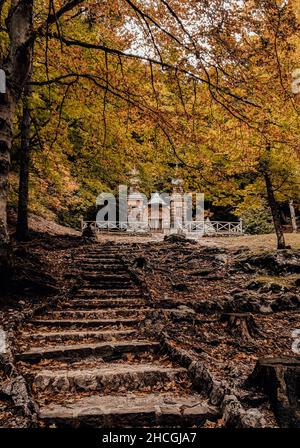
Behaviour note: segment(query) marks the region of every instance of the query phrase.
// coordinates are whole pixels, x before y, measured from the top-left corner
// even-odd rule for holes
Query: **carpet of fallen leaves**
[[[165,314],[163,331],[179,346],[199,355],[199,359],[205,360],[206,364],[216,380],[225,381],[236,393],[245,408],[256,407],[263,411],[268,426],[273,427],[276,423],[268,401],[258,394],[256,403],[245,386],[245,381],[253,370],[258,359],[268,357],[296,356],[292,349],[294,329],[300,328],[300,298],[299,294],[300,256],[298,251],[286,251],[281,255],[294,262],[287,269],[284,264],[281,272],[276,267],[276,276],[272,266],[249,266],[249,262],[257,256],[268,257],[273,251],[252,250],[246,246],[237,247],[236,241],[233,248],[220,246],[214,242],[206,247],[202,244],[188,243],[169,244],[161,242],[141,244],[137,243],[134,248],[127,246],[127,258],[147,285],[154,306],[166,308],[160,315]],[[232,328],[224,317],[224,313],[241,313],[241,319],[247,319],[250,315],[255,327],[254,335],[250,336],[239,328]],[[173,312],[168,311],[168,307],[173,307]]]
[[[217,380],[224,380],[236,390],[244,406],[255,407],[255,403],[248,400],[248,393],[244,386],[245,381],[254,368],[258,357],[292,356],[293,331],[300,327],[300,305],[294,297],[299,297],[300,271],[266,272],[265,267],[244,268],[256,253],[261,253],[261,246],[249,248],[242,239],[236,238],[231,246],[229,239],[215,239],[211,242],[169,243],[161,241],[158,237],[154,239],[114,237],[110,243],[107,236],[101,243],[105,252],[105,244],[119,245],[121,255],[143,281],[149,295],[150,305],[162,310],[163,331],[182,348],[190,350],[205,359],[211,372]],[[7,327],[21,313],[27,313],[38,304],[46,304],[51,296],[65,293],[73,286],[74,280],[70,274],[75,254],[90,247],[83,244],[78,235],[63,234],[36,233],[29,242],[14,245],[15,263],[15,276],[12,289],[1,297],[1,323]],[[252,314],[257,332],[249,338],[237,329],[233,329],[222,316],[228,312]],[[9,407],[5,401],[0,399],[0,422],[12,417]],[[265,407],[265,416],[269,411],[269,403],[260,402],[260,406]],[[296,252],[288,250],[290,257],[299,256]],[[276,425],[270,412],[270,426]],[[276,301],[277,307],[271,307]]]

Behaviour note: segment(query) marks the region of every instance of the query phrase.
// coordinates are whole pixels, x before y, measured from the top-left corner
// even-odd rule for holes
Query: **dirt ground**
[[[161,235],[147,236],[100,234],[98,244],[103,246],[104,253],[107,244],[120,246],[120,255],[143,284],[151,306],[157,308],[157,313],[146,331],[166,335],[181,349],[190,351],[206,363],[211,373],[218,382],[223,382],[235,391],[245,408],[254,407],[262,411],[269,427],[277,426],[270,402],[260,395],[257,400],[245,386],[245,382],[254,369],[258,360],[267,357],[295,357],[292,348],[294,331],[300,328],[300,298],[299,294],[300,276],[300,234],[286,234],[286,241],[293,249],[277,252],[275,235],[242,236],[238,237],[205,237],[193,242],[164,242]],[[14,245],[17,275],[14,281],[14,288],[2,297],[3,303],[0,319],[6,326],[22,313],[26,315],[37,304],[47,303],[52,296],[65,293],[74,286],[70,275],[74,254],[86,247],[77,232],[33,218],[31,222],[33,234],[32,239],[25,243]],[[238,318],[233,323],[229,314],[239,314]]]
[[[196,240],[200,248],[201,247],[218,247],[231,249],[248,248],[254,251],[257,250],[276,250],[276,236],[273,232],[272,234],[260,235],[248,235],[229,237],[231,236],[209,237],[200,237]],[[121,234],[103,233],[98,235],[99,242],[105,242],[110,241],[122,243],[129,243],[134,242],[138,243],[159,242],[163,241],[163,235],[159,233],[145,236],[141,234],[137,234],[130,236],[126,234]],[[285,236],[287,245],[289,245],[295,250],[300,249],[300,233],[286,233]]]

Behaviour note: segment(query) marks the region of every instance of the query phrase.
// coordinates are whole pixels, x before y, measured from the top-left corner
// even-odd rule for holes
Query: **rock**
[[[178,307],[178,309],[172,309],[167,311],[167,315],[169,315],[173,321],[182,321],[180,320],[194,321],[194,320],[196,316],[196,312],[192,309],[186,306],[183,305]]]
[[[260,294],[252,292],[251,293],[247,292],[240,292],[234,294],[233,299],[229,302],[228,307],[230,312],[258,312],[261,306],[261,298]]]
[[[93,390],[97,390],[98,383],[96,375],[87,375],[83,374],[77,374],[74,379],[74,384],[80,389],[86,391]]]
[[[13,378],[8,379],[2,384],[0,389],[0,393],[7,396],[11,398],[13,402],[15,407],[21,409],[25,417],[26,416],[32,416],[32,413],[36,411],[34,403],[29,396],[26,383],[23,377],[20,375]]]
[[[227,264],[228,262],[228,256],[225,254],[217,254],[215,257],[216,260],[224,264]]]
[[[174,291],[183,292],[187,292],[188,290],[188,288],[186,284],[182,283],[174,283],[176,284],[172,284],[172,287]]]
[[[214,380],[212,389],[210,393],[210,403],[219,407],[222,402],[226,393],[226,386],[222,383],[218,381],[215,381]]]
[[[53,387],[54,391],[56,389],[59,391],[65,391],[69,390],[69,381],[66,375],[61,377],[57,377],[54,381],[53,383]]]
[[[259,290],[262,292],[267,292],[265,293],[271,292],[275,293],[282,292],[286,292],[293,288],[293,285],[289,285],[285,283],[286,278],[283,277],[282,279],[273,277],[266,277],[264,278],[259,278],[252,281],[248,284],[247,288],[250,289],[255,290]]]
[[[187,313],[192,314],[196,314],[196,312],[191,308],[185,305],[179,305],[178,308],[180,310]]]
[[[33,389],[36,390],[44,391],[48,386],[50,383],[50,377],[48,376],[38,374],[35,378],[33,386]]]
[[[92,225],[89,225],[83,229],[82,234],[82,238],[84,241],[85,242],[89,243],[93,243],[98,241],[97,237],[97,233],[95,229],[90,226]]]
[[[173,234],[164,236],[164,241],[168,243],[186,243],[197,244],[197,241],[193,239],[187,238],[185,234],[175,234],[175,233]]]
[[[242,428],[262,428],[266,427],[266,422],[260,411],[257,409],[250,409],[246,411],[245,411],[243,415],[241,417],[241,423],[240,423]]]
[[[186,235],[182,234],[173,234],[169,235],[165,235],[164,237],[164,241],[167,242],[173,243],[182,242],[186,242]]]
[[[284,311],[296,309],[300,308],[300,297],[296,295],[292,294],[288,294],[290,295],[284,295],[276,299],[272,302],[271,307],[273,311]]]
[[[219,302],[214,302],[206,300],[202,300],[204,301],[193,301],[193,306],[195,310],[199,313],[213,313],[220,312],[224,311],[224,304]],[[231,303],[230,300],[227,304],[228,308],[229,308],[228,303]]]
[[[244,413],[243,408],[241,404],[235,395],[226,395],[222,403],[222,410],[224,422],[226,427],[231,427],[236,428],[240,426],[241,416]]]
[[[269,304],[267,305],[262,305],[259,309],[260,313],[265,314],[269,314],[273,312],[273,311],[270,305]]]
[[[227,249],[216,246],[210,246],[203,248],[203,252],[207,255],[208,254],[221,254],[226,253],[226,250]]]
[[[254,255],[248,256],[242,259],[237,261],[237,265],[246,272],[258,272],[267,273],[271,275],[279,275],[285,273],[300,273],[300,254],[296,252],[292,252],[287,250],[277,251],[273,253],[263,253],[258,255]]]
[[[188,369],[190,375],[193,379],[193,386],[194,386],[196,390],[203,392],[209,395],[213,388],[214,384],[214,380],[210,372],[207,368],[204,362],[198,361],[193,361],[190,365]]]
[[[145,257],[137,257],[136,259],[135,257],[134,263],[133,261],[135,267],[141,269],[145,268],[146,266],[147,268],[147,261]]]
[[[238,399],[235,395],[226,395],[222,403],[222,409],[224,422],[226,427],[239,428],[261,428],[265,427],[266,423],[264,418],[259,410],[255,409],[250,409],[245,411]]]

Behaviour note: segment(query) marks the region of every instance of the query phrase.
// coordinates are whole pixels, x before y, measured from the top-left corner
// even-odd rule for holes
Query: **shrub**
[[[264,201],[258,206],[251,206],[241,214],[241,218],[243,221],[243,225],[245,233],[252,234],[266,234],[274,232],[274,227],[271,213],[268,207]]]

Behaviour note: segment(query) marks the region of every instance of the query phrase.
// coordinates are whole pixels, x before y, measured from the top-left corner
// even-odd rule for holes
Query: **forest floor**
[[[218,247],[232,249],[243,249],[248,248],[254,251],[259,250],[274,251],[276,247],[276,236],[273,232],[272,234],[258,235],[248,235],[229,237],[231,236],[209,237],[203,237],[198,239],[197,244],[198,247]],[[163,235],[154,233],[150,236],[143,236],[140,234],[135,236],[117,235],[104,233],[98,237],[100,242],[112,241],[122,243],[131,243],[133,240],[138,243],[159,242],[163,241]],[[300,233],[285,233],[286,244],[290,246],[295,250],[300,249]]]
[[[39,220],[37,228],[32,229],[32,240],[21,244],[14,244],[16,274],[12,285],[2,297],[1,325],[7,333],[12,358],[1,360],[0,415],[0,427],[28,426],[28,415],[24,418],[24,402],[34,400],[34,390],[29,381],[24,399],[24,391],[18,392],[21,406],[12,387],[12,377],[30,377],[27,367],[15,361],[24,349],[24,335],[20,330],[36,314],[55,313],[82,292],[84,275],[78,271],[82,260],[98,256],[102,263],[105,257],[118,257],[140,285],[144,307],[151,310],[151,316],[143,316],[143,324],[138,325],[140,336],[158,339],[168,355],[186,366],[187,360],[199,363],[197,369],[189,368],[193,385],[220,411],[217,419],[207,419],[207,427],[238,426],[299,426],[299,356],[292,351],[292,344],[296,341],[293,332],[300,328],[300,300],[299,296],[300,274],[300,235],[289,234],[285,237],[293,249],[276,252],[274,235],[210,238],[203,238],[198,242],[164,242],[157,235],[149,238],[102,235],[97,244],[84,244],[77,233]],[[296,381],[287,384],[280,398],[277,389],[267,390],[263,387],[250,387],[247,381],[255,369],[258,360],[263,358],[288,360],[289,374],[297,370]],[[13,371],[7,368],[7,362],[14,365]],[[279,415],[283,407],[280,399],[284,402],[284,416]],[[94,342],[90,335],[84,343]],[[182,387],[191,387],[184,379]],[[49,341],[45,346],[54,347],[54,343]],[[289,381],[284,369],[284,381]],[[283,367],[281,362],[277,372]]]

